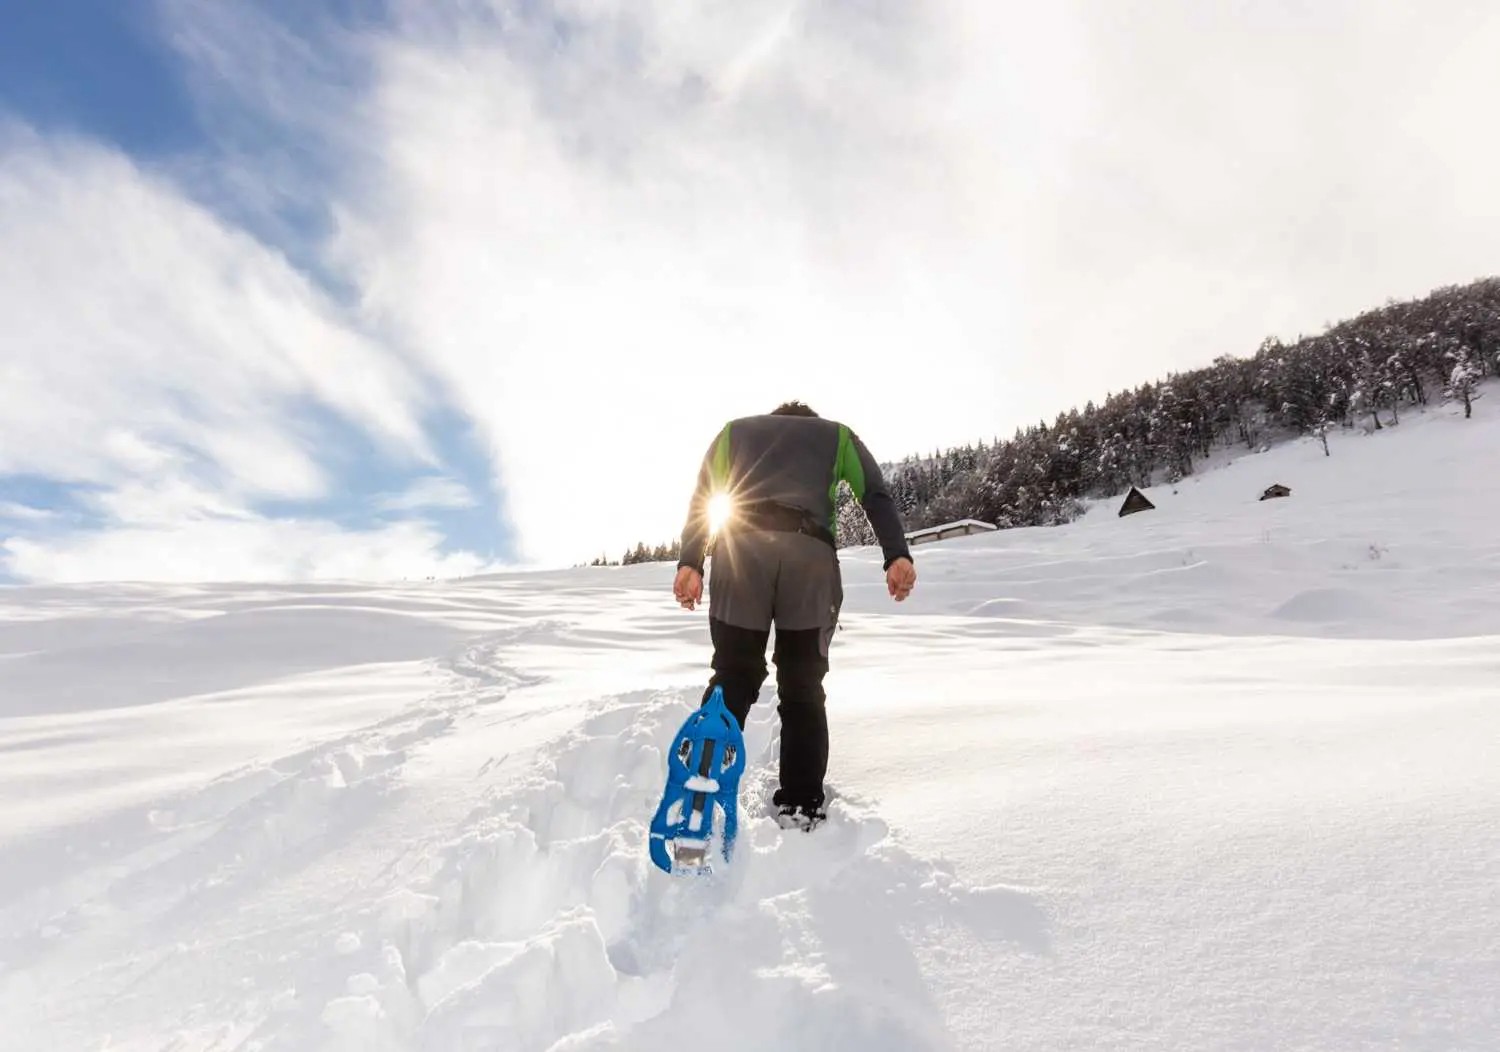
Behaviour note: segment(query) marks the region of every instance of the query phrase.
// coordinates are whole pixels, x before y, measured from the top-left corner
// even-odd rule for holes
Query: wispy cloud
[[[372,529],[347,529],[328,522],[253,518],[237,520],[201,519],[153,527],[128,527],[63,534],[40,541],[16,538],[0,542],[0,565],[19,578],[64,582],[108,580],[192,581],[209,580],[387,580],[461,576],[484,571],[489,565],[474,554],[445,552],[444,538],[432,526],[406,521]]]
[[[39,508],[11,501],[0,501],[0,520],[10,520],[31,523],[51,522],[59,518],[58,513],[49,509]]]
[[[0,258],[0,353],[8,370],[0,394],[0,472],[26,472],[106,484],[136,472],[178,468],[213,477],[237,493],[282,497],[316,496],[327,484],[316,457],[316,437],[284,422],[299,420],[301,403],[320,403],[363,428],[389,455],[420,463],[432,458],[419,418],[426,390],[418,375],[358,331],[330,300],[274,251],[222,223],[165,182],[104,148],[9,127],[0,137],[0,235],[8,249]]]
[[[0,329],[0,494],[7,475],[39,477],[79,489],[75,503],[93,519],[90,533],[57,535],[52,516],[12,513],[6,567],[17,576],[77,575],[86,565],[101,576],[147,576],[150,567],[189,577],[249,566],[283,577],[291,566],[320,567],[328,560],[283,545],[286,563],[279,571],[268,562],[278,546],[264,545],[248,563],[191,538],[250,543],[277,530],[254,511],[261,501],[318,501],[331,494],[328,434],[311,407],[359,434],[375,456],[406,471],[437,463],[420,419],[432,396],[427,383],[277,252],[201,207],[171,182],[106,147],[10,124],[0,128],[0,315],[7,321]],[[426,534],[392,533],[365,538],[390,553],[387,536],[415,549],[421,566],[432,566]],[[162,545],[161,558],[143,558],[151,540]]]
[[[379,510],[400,512],[426,509],[467,509],[477,506],[476,498],[468,488],[451,478],[429,476],[419,479],[402,492],[384,495],[375,502]]]

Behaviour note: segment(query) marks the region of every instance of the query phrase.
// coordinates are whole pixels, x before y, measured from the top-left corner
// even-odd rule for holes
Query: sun
[[[729,495],[721,492],[711,497],[708,506],[708,519],[711,534],[717,534],[727,523],[732,515],[733,503]]]

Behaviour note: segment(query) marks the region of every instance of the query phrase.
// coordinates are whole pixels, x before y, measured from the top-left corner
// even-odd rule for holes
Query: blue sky
[[[112,141],[139,157],[206,147],[192,98],[183,84],[180,61],[164,43],[156,11],[147,4],[89,0],[58,0],[47,3],[16,3],[7,6],[4,33],[0,35],[0,99],[8,111],[43,129],[75,131]]]
[[[1500,229],[1490,186],[1500,139],[1473,135],[1499,91],[1500,13],[1459,0],[1376,10],[1354,0],[1217,9],[1165,0],[1145,15],[1093,4],[963,0],[808,5],[792,0],[639,0],[619,5],[527,0],[262,0],[10,3],[0,37],[0,580],[449,577],[514,564],[565,565],[676,533],[699,456],[723,420],[799,397],[852,425],[883,460],[1000,433],[1103,394],[1403,297],[1491,272]]]

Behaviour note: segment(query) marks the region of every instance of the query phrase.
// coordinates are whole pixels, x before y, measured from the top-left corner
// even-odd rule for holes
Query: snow
[[[720,1049],[1500,1048],[1500,537],[1500,419],[1447,406],[1380,432],[1285,445],[1147,492],[1158,509],[1119,520],[1110,500],[1070,527],[972,536],[922,548],[913,598],[889,602],[875,551],[845,552],[846,606],[828,683],[833,741],[828,822],[813,833],[781,829],[768,813],[776,740],[772,687],[751,715],[736,864],[709,880],[672,879],[648,864],[645,837],[674,730],[703,692],[707,622],[671,603],[669,565],[582,569],[408,585],[35,587],[0,591],[0,1031],[5,1049],[642,1049],[683,1044]],[[1273,481],[1292,487],[1290,499],[1258,501]]]

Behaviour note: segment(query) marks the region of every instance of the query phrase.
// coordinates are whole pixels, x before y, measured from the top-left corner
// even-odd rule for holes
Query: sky
[[[228,5],[199,0],[61,0],[7,6],[0,53],[0,581],[420,578],[576,562],[677,534],[697,464],[722,421],[797,397],[852,426],[884,461],[996,436],[1120,389],[1307,332],[1382,303],[1494,273],[1500,223],[1491,188],[1500,153],[1489,110],[1500,93],[1500,10],[1482,0],[1382,4],[1012,3],[1007,0],[710,0],[689,6],[667,0],[280,0]]]

